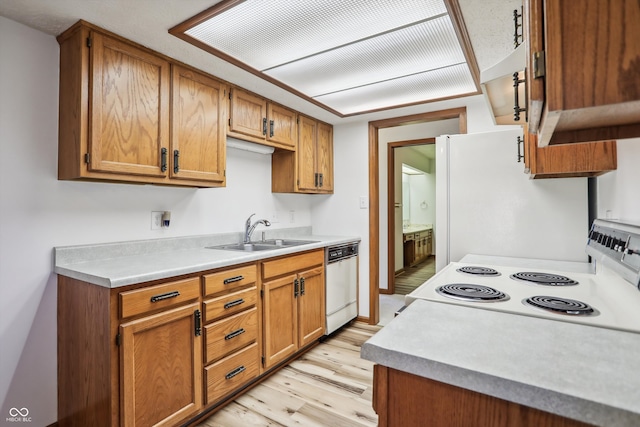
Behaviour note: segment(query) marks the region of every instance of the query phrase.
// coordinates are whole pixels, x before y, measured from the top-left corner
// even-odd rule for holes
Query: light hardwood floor
[[[360,358],[360,345],[381,328],[360,323],[354,323],[309,351],[202,422],[196,427],[248,427],[252,426],[345,427],[377,426],[377,417],[371,405],[372,399],[373,363]]]

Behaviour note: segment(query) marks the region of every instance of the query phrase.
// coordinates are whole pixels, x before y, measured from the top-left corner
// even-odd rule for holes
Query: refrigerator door
[[[570,178],[539,180],[532,180],[524,172],[524,164],[517,162],[517,136],[522,136],[522,130],[516,129],[484,133],[446,136],[436,138],[436,246],[437,270],[469,253],[489,255],[586,262],[587,258],[584,250],[585,240],[588,230],[587,178]]]

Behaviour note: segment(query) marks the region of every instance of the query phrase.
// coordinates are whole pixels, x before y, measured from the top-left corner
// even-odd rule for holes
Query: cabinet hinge
[[[534,78],[544,77],[546,73],[545,51],[537,51],[539,52],[534,52],[533,57],[533,66]]]
[[[263,298],[264,296],[264,290],[261,289],[260,292],[260,297]]]
[[[229,90],[229,98],[231,101],[232,97],[232,90]]]
[[[115,338],[115,340],[116,346],[120,346],[121,340],[121,335],[119,334],[117,334]]]
[[[230,117],[228,121],[229,126],[231,126],[231,121],[232,121]]]
[[[261,362],[264,367],[265,364],[265,358],[263,355],[261,358]]]
[[[84,160],[86,164],[90,164],[90,155],[89,153],[85,153],[84,158]]]
[[[86,44],[88,48],[91,48],[92,42],[92,41],[91,37],[87,37]]]

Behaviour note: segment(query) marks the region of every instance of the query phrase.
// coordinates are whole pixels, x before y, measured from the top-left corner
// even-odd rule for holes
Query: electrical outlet
[[[271,223],[279,223],[279,215],[277,211],[274,211],[271,218]]]
[[[293,210],[289,211],[289,221],[290,223],[294,223],[295,221],[295,212],[296,211]]]
[[[151,214],[151,230],[161,229],[162,227],[162,217],[164,213],[163,211],[152,211]]]

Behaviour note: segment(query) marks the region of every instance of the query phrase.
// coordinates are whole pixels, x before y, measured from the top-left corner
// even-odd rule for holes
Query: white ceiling
[[[285,90],[185,42],[167,33],[169,29],[219,2],[215,0],[68,0],[0,0],[0,15],[54,36],[59,34],[80,19],[87,21],[169,56],[297,110],[334,124],[345,120]],[[512,14],[515,7],[519,8],[520,0],[458,0],[473,47],[480,70],[488,67],[513,50],[512,40],[513,28]],[[381,118],[401,115],[390,110],[375,116]]]

